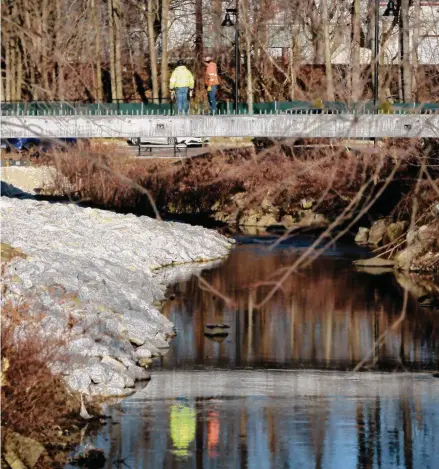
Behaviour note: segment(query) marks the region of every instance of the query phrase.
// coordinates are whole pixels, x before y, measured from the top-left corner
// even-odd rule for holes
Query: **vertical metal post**
[[[375,20],[374,37],[374,73],[373,94],[374,114],[378,114],[378,106],[379,94],[378,90],[379,82],[379,17],[380,19],[379,10],[380,0],[375,0],[375,9],[374,16]],[[377,139],[376,136],[373,140],[375,148],[377,145]]]
[[[240,1],[236,0],[236,14],[235,19],[236,17],[235,26],[235,98],[235,113],[238,114],[238,107],[239,85],[239,65],[240,67],[239,58],[239,14],[238,10],[239,6],[239,2]]]

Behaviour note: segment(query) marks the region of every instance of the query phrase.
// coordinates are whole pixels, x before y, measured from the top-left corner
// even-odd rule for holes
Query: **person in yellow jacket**
[[[177,63],[177,66],[173,72],[170,79],[170,83],[171,97],[176,97],[177,105],[177,113],[187,113],[189,108],[188,97],[188,90],[190,97],[192,97],[194,86],[194,78],[192,74],[186,67],[184,61],[180,59]]]

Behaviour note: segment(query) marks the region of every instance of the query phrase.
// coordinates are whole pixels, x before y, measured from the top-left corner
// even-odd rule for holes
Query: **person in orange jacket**
[[[216,113],[216,95],[217,87],[219,84],[217,68],[217,64],[212,61],[212,57],[208,56],[204,58],[205,70],[204,76],[205,80],[205,84],[207,88],[209,105],[213,113]]]

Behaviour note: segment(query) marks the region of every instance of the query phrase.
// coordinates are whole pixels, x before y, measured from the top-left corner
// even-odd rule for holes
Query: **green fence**
[[[59,115],[176,115],[175,103],[102,103],[98,104],[92,103],[64,102],[12,102],[1,104],[1,115],[28,115],[32,116]],[[374,105],[372,101],[352,103],[322,101],[318,102],[296,101],[276,101],[272,102],[254,103],[253,110],[254,115],[281,113],[299,114],[304,113],[320,113],[343,114],[347,113],[370,114],[374,113]],[[439,113],[439,103],[395,103],[385,102],[378,107],[378,112],[387,114],[402,113]],[[218,115],[235,114],[234,103],[229,101],[227,102],[218,102]],[[207,103],[197,104],[191,103],[190,114],[207,114],[209,110]],[[247,103],[239,103],[238,114],[249,114],[249,109]]]

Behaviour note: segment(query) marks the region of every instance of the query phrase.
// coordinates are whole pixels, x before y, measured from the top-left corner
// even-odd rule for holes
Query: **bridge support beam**
[[[267,137],[271,138],[284,137],[318,138],[322,137],[337,138],[379,138],[387,137],[400,138],[439,138],[439,114],[401,114],[383,115],[339,114],[303,115],[272,115],[198,116],[102,116],[98,115],[50,116],[1,116],[1,138],[39,137],[52,138],[58,137],[99,138],[172,137]]]

